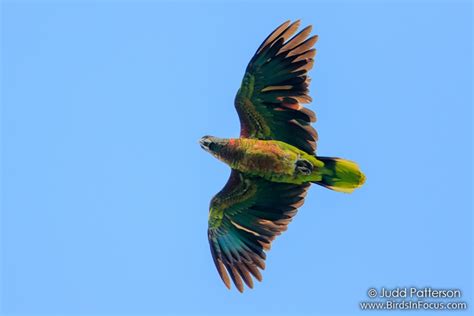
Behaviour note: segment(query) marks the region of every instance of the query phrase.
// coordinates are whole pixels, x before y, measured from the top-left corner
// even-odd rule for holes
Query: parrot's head
[[[199,141],[201,148],[215,156],[219,156],[221,149],[227,145],[228,141],[227,139],[224,139],[211,136],[203,136]]]

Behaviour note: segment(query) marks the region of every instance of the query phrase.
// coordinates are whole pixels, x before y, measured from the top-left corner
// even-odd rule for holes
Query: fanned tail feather
[[[318,157],[316,158],[324,163],[324,167],[318,172],[321,179],[313,182],[325,187],[339,192],[350,193],[364,184],[366,177],[359,168],[359,166],[354,162],[340,158],[322,157]]]

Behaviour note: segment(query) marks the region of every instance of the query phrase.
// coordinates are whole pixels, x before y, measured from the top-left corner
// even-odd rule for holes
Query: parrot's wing
[[[300,206],[304,203],[304,198],[310,184],[299,185],[269,182],[261,178],[247,176],[233,169],[229,179],[222,190],[211,200],[209,215],[209,221],[208,236],[212,255],[217,269],[226,286],[230,289],[230,282],[229,275],[240,292],[244,290],[243,281],[248,287],[253,288],[253,281],[251,275],[261,282],[262,278],[259,269],[264,269],[266,255],[264,251],[270,249],[270,245],[274,238],[285,230]]]
[[[312,102],[308,93],[309,80],[308,71],[312,68],[316,51],[313,46],[317,40],[317,36],[308,37],[311,31],[311,26],[306,27],[290,39],[299,27],[299,20],[292,24],[288,20],[270,34],[258,49],[248,65],[241,86],[236,95],[235,104],[241,123],[241,137],[250,138],[279,140],[290,144],[310,154],[314,154],[316,148],[317,134],[314,128],[310,124],[316,120],[315,113],[300,104]]]

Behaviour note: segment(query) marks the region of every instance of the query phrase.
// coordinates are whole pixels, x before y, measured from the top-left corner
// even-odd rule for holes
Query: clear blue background
[[[70,3],[7,1],[2,4],[2,92],[2,224],[1,229],[2,261],[2,312],[7,315],[119,315],[199,314],[204,315],[352,315],[360,312],[358,302],[366,299],[367,288],[409,286],[462,289],[465,301],[472,303],[473,264],[472,207],[472,2],[292,2],[175,3],[92,1]],[[263,281],[243,294],[225,289],[213,265],[206,236],[208,201],[226,182],[230,169],[200,149],[196,141],[203,135],[238,136],[240,126],[232,103],[248,60],[266,35],[286,19],[300,18],[320,35],[311,91],[318,120],[320,155],[340,156],[357,161],[368,176],[366,186],[349,196],[314,186],[288,231],[273,243]]]

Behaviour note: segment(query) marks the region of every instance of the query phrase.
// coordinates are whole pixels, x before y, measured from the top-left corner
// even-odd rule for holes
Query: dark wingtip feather
[[[253,287],[253,281],[251,277],[249,272],[243,262],[237,264],[237,269],[240,275],[247,286],[252,289]]]
[[[308,37],[312,30],[312,27],[313,26],[309,25],[303,29],[297,34],[292,38],[286,42],[282,48],[279,53],[281,54],[282,53],[290,50],[294,48],[294,47],[298,45]]]
[[[256,266],[252,263],[245,263],[245,265],[250,273],[260,282],[262,281],[262,276],[260,272]]]
[[[276,39],[288,26],[292,22],[289,20],[287,20],[280,25],[271,33],[267,37],[262,43],[259,47],[256,52],[256,54],[260,53],[261,50]]]
[[[231,276],[233,282],[238,290],[242,293],[244,289],[244,288],[241,277],[234,266],[234,265],[229,264],[227,265],[226,266],[228,271]]]
[[[225,267],[222,261],[216,253],[216,249],[215,251],[211,238],[210,240],[210,244],[211,254],[216,268],[223,282],[228,289],[230,289],[230,280],[225,268]]]

